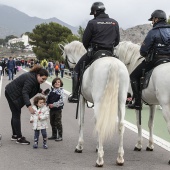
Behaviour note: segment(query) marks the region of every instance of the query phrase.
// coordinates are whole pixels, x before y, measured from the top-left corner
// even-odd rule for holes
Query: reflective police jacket
[[[109,18],[109,16],[107,14],[103,13],[101,14],[100,14],[96,17],[88,22],[88,23],[83,35],[83,44],[86,49],[92,45],[90,44],[97,44],[99,48],[109,49],[113,50],[113,46],[117,46],[118,45],[120,40],[119,27],[118,23],[116,20]]]
[[[140,49],[140,54],[145,57],[153,50],[155,51],[153,52],[159,55],[166,55],[170,56],[170,25],[168,25],[165,21],[161,21],[155,24],[154,23],[153,29],[149,31]]]

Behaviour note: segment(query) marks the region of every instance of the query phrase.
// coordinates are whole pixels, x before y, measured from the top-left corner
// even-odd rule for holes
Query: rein
[[[70,61],[67,55],[66,56],[65,62],[69,70],[72,71],[74,69],[70,68],[69,63],[73,64],[77,64],[74,62],[74,63]]]

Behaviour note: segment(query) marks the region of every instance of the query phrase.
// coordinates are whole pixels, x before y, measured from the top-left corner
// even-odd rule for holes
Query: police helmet
[[[148,20],[148,21],[152,21],[153,18],[158,18],[164,20],[166,20],[166,13],[162,10],[156,10],[151,14],[151,18],[149,19]]]
[[[105,11],[105,7],[103,3],[101,2],[96,2],[92,4],[90,15],[94,15],[95,10],[97,12],[104,12]]]

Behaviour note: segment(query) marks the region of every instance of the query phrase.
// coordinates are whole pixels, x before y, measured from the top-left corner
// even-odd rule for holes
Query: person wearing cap
[[[87,51],[92,50],[91,53],[96,54],[94,53],[100,50],[106,50],[113,54],[113,47],[117,46],[119,44],[120,38],[119,29],[119,25],[117,21],[111,18],[109,18],[108,14],[105,13],[105,7],[103,3],[101,2],[96,2],[92,4],[90,15],[94,15],[94,18],[88,22],[87,26],[84,32],[82,41],[84,46]],[[72,92],[73,92],[71,96],[69,96],[68,101],[73,103],[77,103],[78,101],[78,95],[79,81],[78,81],[80,74],[80,70],[83,63],[85,60],[85,65],[88,65],[93,59],[93,55],[89,55],[88,52],[82,56],[76,65],[73,72],[72,77]]]
[[[135,101],[133,104],[127,106],[129,108],[138,110],[141,109],[139,93],[140,79],[142,76],[143,69],[145,69],[145,72],[147,72],[154,68],[160,60],[161,59],[165,60],[170,59],[170,47],[169,49],[170,43],[170,26],[166,21],[166,14],[164,11],[160,10],[155,10],[151,15],[151,17],[147,20],[152,21],[153,27],[148,33],[141,46],[140,51],[141,56],[145,57],[145,60],[135,68],[135,70],[131,73],[130,77],[133,94]]]

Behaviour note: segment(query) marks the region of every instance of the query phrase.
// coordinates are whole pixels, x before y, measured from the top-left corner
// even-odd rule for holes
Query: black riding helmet
[[[158,18],[164,20],[166,20],[166,13],[164,11],[160,10],[156,10],[151,14],[151,18],[149,19],[148,20],[148,21],[152,21],[153,18]]]
[[[92,4],[90,15],[94,15],[94,11],[99,12],[104,12],[105,11],[105,7],[103,3],[101,2],[96,2]]]

